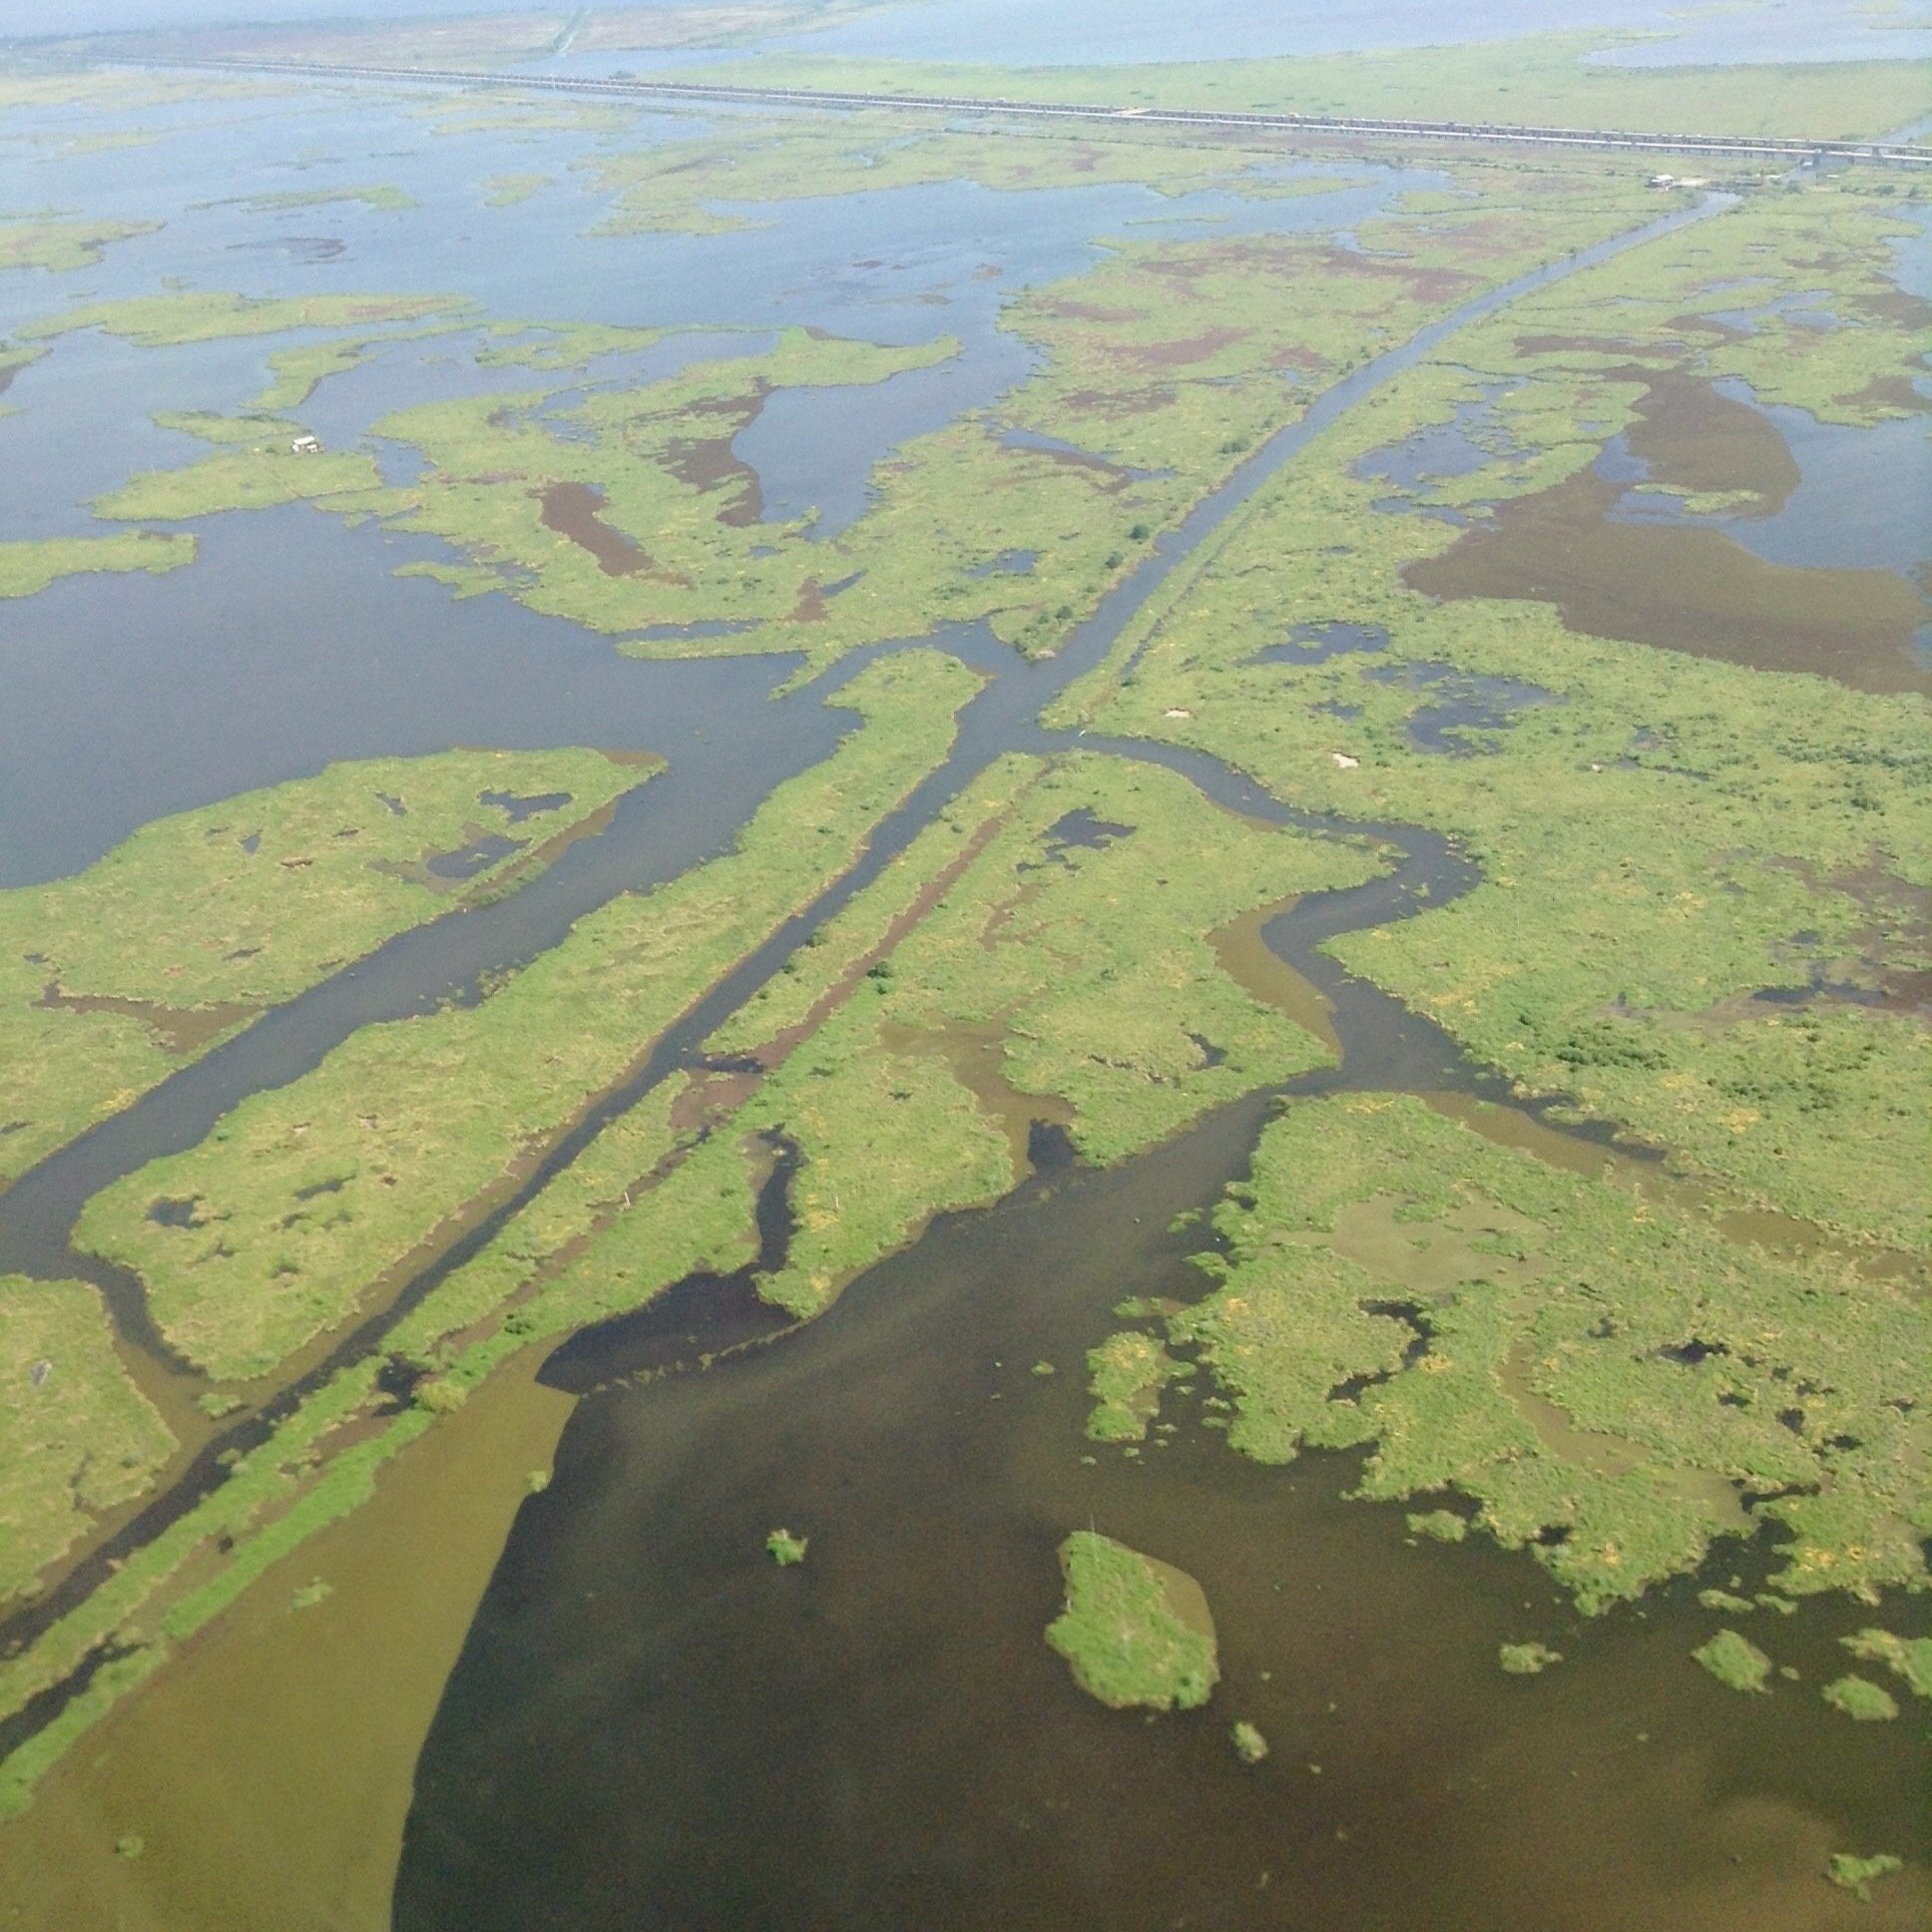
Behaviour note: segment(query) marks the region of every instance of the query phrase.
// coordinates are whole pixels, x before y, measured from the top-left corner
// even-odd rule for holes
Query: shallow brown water
[[[604,492],[595,486],[573,481],[548,484],[540,493],[541,506],[540,520],[544,527],[566,537],[589,552],[605,575],[618,576],[656,571],[656,561],[630,537],[603,522],[600,514],[605,502]]]
[[[1595,636],[1650,645],[1763,670],[1812,673],[1869,693],[1932,692],[1932,671],[1914,651],[1914,633],[1929,620],[1925,597],[1904,578],[1886,570],[1800,568],[1763,561],[1722,532],[1611,521],[1623,486],[1587,470],[1553,487],[1503,504],[1489,523],[1466,532],[1440,556],[1407,566],[1402,576],[1412,588],[1439,599],[1493,598],[1554,603],[1568,628]]]
[[[1774,423],[1763,412],[1719,394],[1707,380],[1675,371],[1645,375],[1649,385],[1626,437],[1631,453],[1647,464],[1654,482],[1692,493],[1750,491],[1758,500],[1752,514],[1771,514],[1783,505],[1800,481],[1799,467]]]
[[[0,1922],[30,1932],[375,1932],[385,1927],[416,1750],[532,1471],[548,1468],[572,1400],[534,1382],[535,1359],[511,1366],[382,1475],[373,1500],[270,1570],[228,1615],[192,1642],[163,1675],[118,1709],[41,1783],[32,1809],[0,1830]],[[318,1578],[332,1589],[323,1601],[297,1611],[291,1593]],[[139,1858],[118,1856],[114,1847],[133,1834],[144,1840]]]
[[[1834,1849],[1923,1851],[1924,1725],[1852,1726],[1815,1696],[1842,1630],[1923,1617],[1829,1605],[1751,1634],[1806,1680],[1754,1698],[1717,1687],[1688,1657],[1715,1623],[1677,1585],[1637,1612],[1581,1621],[1526,1556],[1408,1540],[1401,1511],[1349,1502],[1350,1459],[1321,1456],[1272,1470],[1233,1456],[1181,1395],[1138,1460],[1087,1444],[1082,1360],[1123,1296],[1199,1294],[1173,1214],[1210,1203],[1242,1161],[1265,1108],[1250,1101],[1120,1171],[1036,1181],[995,1210],[946,1218],[814,1324],[717,1370],[613,1387],[581,1404],[560,1447],[557,1485],[525,1505],[423,1752],[397,1896],[398,1930],[627,1926],[1311,1926],[1343,1928],[1911,1928],[1932,1909],[1923,1869],[1889,1880],[1861,1907],[1819,1875]],[[1223,1682],[1206,1710],[1156,1719],[1103,1709],[1079,1692],[1041,1635],[1059,1606],[1058,1542],[1089,1524],[1200,1579],[1219,1633]],[[1534,1682],[1503,1676],[1496,1647],[1535,1638],[1566,1661]],[[1273,1749],[1260,1767],[1240,1766],[1225,1733],[1236,1716],[1258,1723]],[[761,1547],[777,1523],[811,1539],[806,1563],[781,1572]],[[1733,1543],[1703,1583],[1757,1566]]]

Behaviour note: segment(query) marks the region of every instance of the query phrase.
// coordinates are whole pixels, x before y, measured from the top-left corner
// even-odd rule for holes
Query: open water
[[[633,1379],[624,1335],[582,1337],[553,1377],[581,1397],[548,1492],[523,1504],[427,1733],[394,1898],[397,1927],[1123,1925],[1904,1927],[1891,1902],[1861,1912],[1816,1881],[1830,1849],[1914,1842],[1925,1750],[1909,1724],[1857,1737],[1814,1698],[1739,1699],[1680,1668],[1697,1621],[1687,1586],[1634,1613],[1582,1628],[1527,1559],[1410,1543],[1399,1513],[1350,1503],[1345,1459],[1261,1470],[1191,1427],[1127,1461],[1084,1462],[1081,1359],[1123,1296],[1199,1292],[1171,1217],[1209,1205],[1245,1169],[1265,1095],[1107,1176],[1070,1168],[1042,1133],[1035,1179],[995,1210],[949,1218],[856,1284],[825,1320],[712,1367]],[[392,574],[436,546],[298,508],[206,521],[200,563],[161,580],[75,579],[0,615],[9,702],[0,709],[0,863],[10,884],[78,870],[147,818],[356,756],[465,743],[599,743],[667,752],[672,768],[514,898],[407,936],[188,1070],[0,1198],[0,1263],[60,1272],[71,1214],[106,1180],[200,1136],[241,1095],[291,1079],[357,1023],[418,1008],[552,942],[582,909],[718,851],[774,783],[825,752],[842,722],[818,687],[772,701],[783,663],[640,664],[578,627]],[[850,408],[803,395],[767,412],[737,443],[773,512],[848,521],[876,457],[1018,381],[1026,358],[998,321],[1006,292],[1097,259],[1102,238],[1154,213],[1190,224],[1345,231],[1418,178],[1359,168],[1369,185],[1260,205],[1106,188],[991,195],[967,184],[788,207],[778,228],[717,237],[591,238],[594,203],[563,190],[486,217],[472,183],[532,159],[512,135],[427,136],[413,107],[323,95],[230,119],[213,162],[189,116],[167,115],[152,171],[34,146],[32,198],[133,214],[219,197],[297,145],[313,148],[300,185],[394,179],[422,211],[195,209],[92,269],[36,282],[22,313],[153,287],[162,273],[250,292],[448,289],[507,317],[726,325],[723,344],[676,337],[651,367],[750,345],[794,321],[901,343],[957,334],[960,357]],[[88,529],[85,501],[134,470],[197,452],[145,420],[156,407],[234,408],[266,379],[267,342],[134,352],[78,336],[18,376],[0,425],[0,518],[9,535]],[[1227,1690],[1211,1713],[1149,1724],[1090,1704],[1039,1640],[1060,1595],[1053,1546],[1088,1521],[1194,1571],[1220,1618]],[[660,1055],[659,1075],[994,755],[1067,743],[1035,723],[1042,704],[1102,652],[1181,559],[1325,422],[1440,337],[1442,328],[1352,374],[1191,519],[1050,666],[1019,667],[976,634],[940,640],[999,674],[965,716],[957,753],[886,828],[860,872],[761,951]],[[1435,1030],[1325,962],[1318,940],[1463,890],[1471,868],[1437,838],[1374,826],[1402,861],[1374,886],[1303,902],[1264,941],[1329,1002],[1343,1064],[1305,1084],[1497,1097]],[[347,444],[396,404],[470,383],[455,339],[404,344],[321,392],[329,440]],[[98,1762],[63,1767],[20,1832],[93,1821],[89,1779],[137,1736],[153,1783],[194,1780],[200,1731],[133,1711],[103,1728]],[[1534,1688],[1498,1678],[1495,1646],[1535,1636],[1572,1660]],[[1223,803],[1264,812],[1269,803],[1211,761],[1080,740],[1173,763]],[[812,1534],[809,1562],[784,1575],[742,1553],[781,1520]],[[1852,1611],[1821,1610],[1779,1647],[1812,1676]],[[420,1549],[364,1528],[355,1575],[410,1569]],[[1244,1772],[1220,1734],[1232,1713],[1259,1722],[1275,1750]],[[255,1751],[283,1737],[273,1683],[238,1712]],[[207,1924],[228,1923],[215,1841],[196,1864]],[[342,1800],[318,1762],[311,1819],[285,1828],[319,1836]],[[548,135],[546,162],[585,158],[591,137]]]

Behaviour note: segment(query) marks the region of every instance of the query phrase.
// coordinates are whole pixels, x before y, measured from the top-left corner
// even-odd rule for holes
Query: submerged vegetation
[[[1238,1758],[1246,1765],[1257,1764],[1268,1755],[1269,1744],[1262,1732],[1251,1722],[1243,1719],[1235,1722],[1230,1728],[1230,1741]]]

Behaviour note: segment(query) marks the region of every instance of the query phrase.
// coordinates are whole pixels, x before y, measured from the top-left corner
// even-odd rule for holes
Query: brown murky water
[[[1552,602],[1569,628],[1594,636],[1645,644],[1762,670],[1813,673],[1869,693],[1932,692],[1932,671],[1914,651],[1914,634],[1929,621],[1925,597],[1904,577],[1886,570],[1803,568],[1764,561],[1720,531],[1611,521],[1624,486],[1586,470],[1556,486],[1502,504],[1489,524],[1467,531],[1441,555],[1405,568],[1410,587],[1441,599],[1493,598]]]
[[[1693,493],[1747,491],[1757,499],[1754,514],[1770,514],[1781,508],[1801,479],[1798,466],[1776,425],[1761,411],[1719,394],[1708,381],[1682,371],[1635,372],[1649,384],[1626,436],[1631,454],[1646,463],[1654,483]]]
[[[42,1784],[31,1809],[0,1832],[0,1922],[31,1932],[377,1932],[386,1928],[415,1755],[533,1471],[547,1471],[573,1401],[535,1382],[536,1357],[511,1366],[382,1475],[372,1500],[274,1568],[226,1616],[191,1642],[166,1672],[112,1713]],[[331,1594],[304,1609],[293,1607],[293,1592],[319,1579]],[[138,1858],[116,1853],[130,1836],[143,1840]]]
[[[1351,1459],[1317,1455],[1275,1470],[1234,1457],[1180,1393],[1138,1459],[1087,1443],[1083,1358],[1123,1297],[1199,1294],[1173,1215],[1213,1202],[1265,1113],[1258,1100],[1225,1110],[1173,1146],[1108,1174],[1063,1171],[984,1213],[943,1218],[915,1248],[869,1273],[821,1321],[717,1370],[612,1386],[581,1405],[560,1447],[557,1485],[523,1509],[424,1750],[397,1896],[398,1929],[678,1926],[1126,1926],[1668,1929],[1918,1927],[1932,1909],[1923,1867],[1885,1882],[1865,1907],[1823,1882],[1823,1864],[1839,1848],[1922,1854],[1929,1754],[1921,1723],[1855,1727],[1823,1705],[1814,1687],[1843,1666],[1834,1638],[1875,1615],[1831,1604],[1751,1634],[1805,1680],[1755,1698],[1722,1690],[1688,1656],[1715,1623],[1680,1584],[1634,1612],[1581,1620],[1526,1556],[1409,1539],[1402,1511],[1348,1501]],[[1081,1694],[1041,1635],[1059,1606],[1058,1542],[1089,1524],[1186,1571],[1204,1585],[1219,1637],[1224,1680],[1206,1710],[1156,1719],[1103,1709]],[[1496,1647],[1533,1638],[1565,1658],[1533,1683],[1502,1675]],[[1242,1767],[1225,1734],[1236,1716],[1257,1723],[1273,1747],[1262,1766]],[[781,1572],[761,1548],[777,1523],[811,1538],[806,1563]],[[1762,1566],[1731,1543],[1703,1584]]]
[[[548,484],[540,493],[540,522],[546,528],[569,539],[591,554],[603,574],[612,576],[659,572],[660,567],[654,558],[627,535],[601,520],[606,494],[597,486],[571,481]]]

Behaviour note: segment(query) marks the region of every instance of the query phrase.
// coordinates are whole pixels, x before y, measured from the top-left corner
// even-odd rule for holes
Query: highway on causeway
[[[553,92],[607,98],[705,100],[798,109],[885,110],[946,116],[978,116],[1166,126],[1241,133],[1441,141],[1750,159],[1789,164],[1831,160],[1929,167],[1932,150],[1891,142],[1654,133],[1269,112],[1238,112],[1180,107],[1137,107],[962,96],[905,94],[757,86],[715,82],[560,76],[500,71],[465,71],[339,63],[185,59],[123,63],[284,73],[326,79]]]

